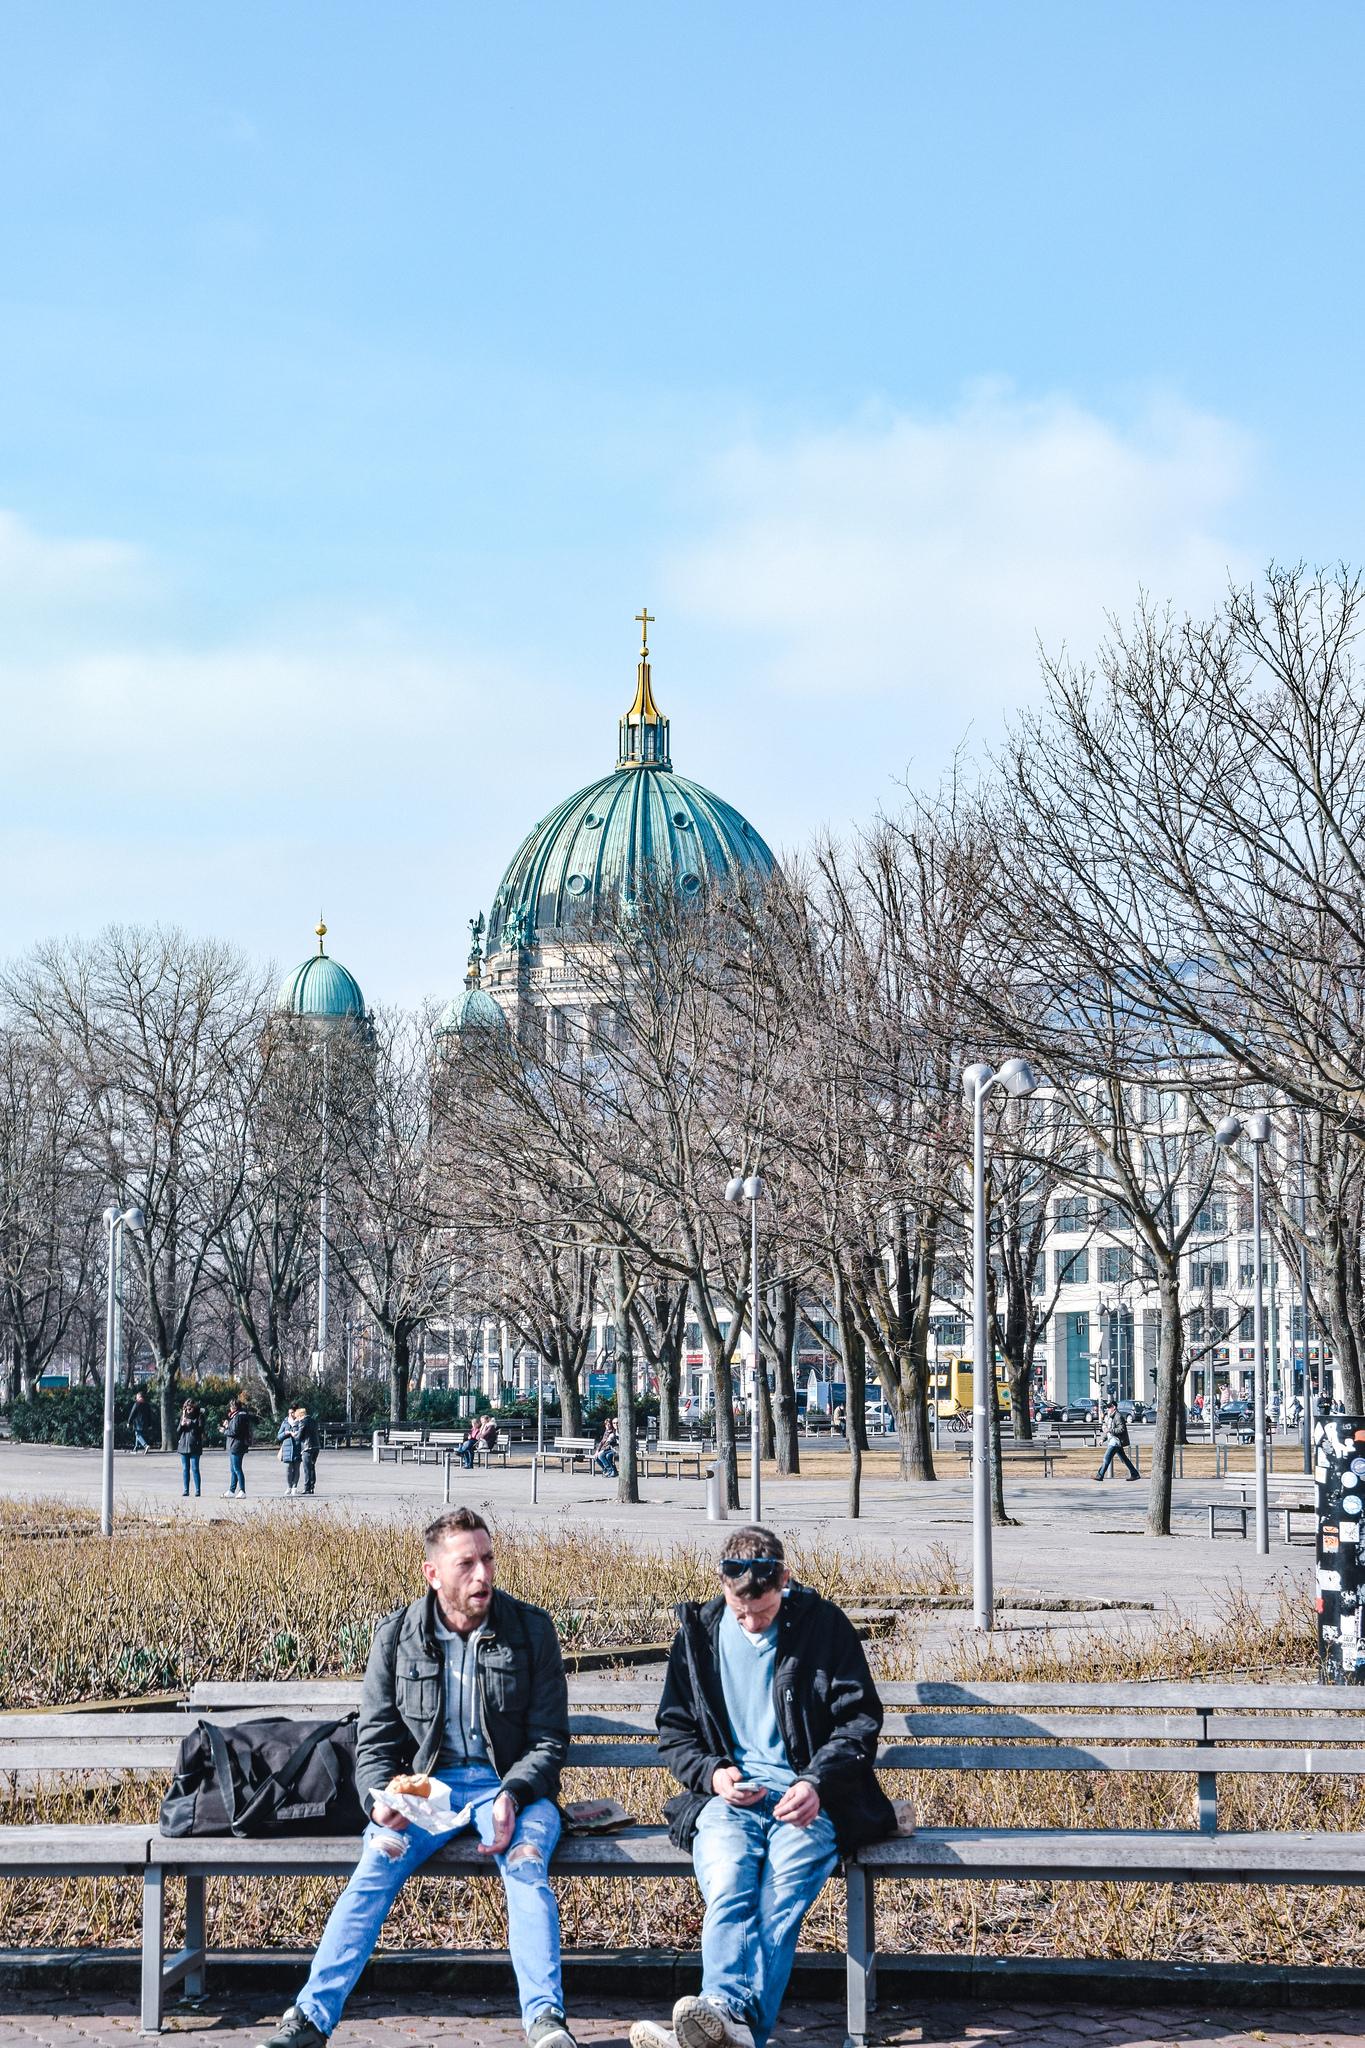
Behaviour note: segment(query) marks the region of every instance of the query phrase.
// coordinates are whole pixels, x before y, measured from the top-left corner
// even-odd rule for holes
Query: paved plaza
[[[1313,1549],[1305,1540],[1287,1547],[1274,1517],[1270,1554],[1261,1559],[1249,1537],[1208,1538],[1206,1504],[1221,1488],[1210,1477],[1177,1480],[1174,1538],[1154,1539],[1143,1532],[1147,1486],[1118,1479],[1097,1487],[1085,1467],[1072,1466],[1050,1478],[1008,1476],[1007,1503],[1019,1526],[994,1531],[996,1585],[1005,1602],[999,1626],[1010,1633],[1138,1630],[1172,1614],[1216,1626],[1219,1601],[1231,1588],[1270,1606],[1284,1589],[1312,1600]],[[315,1496],[286,1502],[280,1466],[266,1453],[247,1458],[248,1500],[223,1499],[227,1463],[220,1453],[205,1453],[203,1498],[181,1498],[179,1461],[171,1455],[118,1453],[114,1472],[118,1512],[229,1522],[285,1506],[290,1513],[406,1516],[418,1525],[442,1505],[444,1476],[437,1466],[373,1462],[367,1448],[323,1454]],[[851,1546],[886,1556],[888,1591],[896,1590],[898,1567],[935,1544],[946,1549],[966,1585],[971,1565],[971,1499],[960,1458],[944,1458],[945,1476],[933,1485],[907,1485],[891,1475],[864,1478],[862,1514],[856,1524],[847,1517],[847,1480],[828,1452],[817,1455],[817,1474],[789,1480],[763,1474],[763,1516],[791,1540]],[[619,1503],[614,1482],[596,1475],[540,1472],[533,1504],[529,1466],[452,1473],[452,1498],[476,1504],[501,1526],[574,1529],[588,1519],[596,1529],[644,1545],[715,1541],[720,1529],[706,1520],[704,1487],[695,1477],[642,1479],[639,1506]],[[6,1443],[0,1446],[0,1497],[45,1497],[98,1506],[101,1466],[98,1452]],[[971,1619],[949,1609],[924,1615],[920,1623],[926,1648],[960,1633]],[[1280,1449],[1283,1477],[1293,1476],[1294,1452]]]
[[[886,2005],[878,2014],[875,2039],[888,2043],[922,2044],[927,2048],[1048,2048],[1178,2048],[1190,2043],[1215,2048],[1339,2048],[1365,2040],[1365,2019],[1348,2009],[1217,2010],[1176,2005],[1130,2011],[1107,2006],[971,2003],[936,2003],[929,2008]],[[427,2000],[357,1996],[334,2036],[337,2048],[524,2048],[524,2037],[505,2000]],[[0,2043],[6,2048],[61,2048],[138,2039],[138,2019],[133,2001],[108,1994],[57,1999],[50,1996],[0,1994]],[[216,2048],[251,2048],[280,2009],[256,1993],[228,2016],[213,2008],[168,2015],[167,2037],[199,2040]],[[843,2048],[843,2010],[834,2003],[799,2003],[783,2009],[773,2048]],[[626,2048],[629,2023],[640,2011],[621,2001],[597,1997],[572,2011],[576,2037],[593,2048]]]

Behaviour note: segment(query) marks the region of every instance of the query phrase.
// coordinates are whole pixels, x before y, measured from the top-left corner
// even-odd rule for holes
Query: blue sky
[[[317,907],[373,1000],[455,989],[465,929],[532,820],[611,763],[644,599],[677,766],[740,804],[779,847],[894,802],[898,777],[932,780],[962,740],[985,741],[1036,691],[1037,642],[1085,651],[1142,587],[1196,606],[1271,558],[1362,559],[1360,80],[1365,20],[1359,8],[1155,5],[597,4],[27,5],[11,0],[0,21],[6,112],[0,143],[0,696],[8,736],[0,952],[114,919],[175,919],[287,964],[306,950]]]

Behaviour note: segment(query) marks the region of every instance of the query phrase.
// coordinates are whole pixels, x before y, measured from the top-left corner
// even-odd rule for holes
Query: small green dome
[[[327,927],[321,922],[317,928],[319,951],[304,961],[281,982],[276,1002],[276,1011],[321,1023],[365,1018],[365,1003],[359,984],[346,968],[326,955],[322,946]]]
[[[470,986],[450,1002],[442,1015],[440,1025],[441,1032],[460,1035],[470,1030],[505,1030],[507,1026],[506,1018],[498,1005],[488,993],[479,986]]]

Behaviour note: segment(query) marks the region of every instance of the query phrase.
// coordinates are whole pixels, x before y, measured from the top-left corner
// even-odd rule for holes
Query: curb
[[[977,1957],[879,1956],[878,1985],[884,2001],[916,2005],[927,2001],[1058,2004],[1132,2008],[1176,2005],[1268,2009],[1278,2006],[1331,2007],[1360,2001],[1365,1994],[1365,1968]],[[406,1950],[383,1952],[366,1965],[357,1993],[410,1995],[417,1966],[424,1992],[499,1995],[515,1990],[507,1952]],[[133,1950],[0,1951],[0,1991],[60,1994],[105,1990],[136,1996],[140,1980],[141,1954]],[[696,1988],[701,1959],[695,1952],[647,1951],[565,1952],[563,1961],[570,2000],[589,1990],[666,2002]],[[302,1952],[231,1951],[209,1955],[209,1996],[200,2003],[214,2009],[258,1993],[292,1994],[306,1974],[312,1955]],[[844,1958],[832,1954],[798,1955],[791,1983],[796,2000],[842,2004],[845,1990]]]

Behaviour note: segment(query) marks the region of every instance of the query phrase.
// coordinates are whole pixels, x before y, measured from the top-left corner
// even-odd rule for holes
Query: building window
[[[1132,1251],[1130,1246],[1104,1245],[1097,1249],[1097,1280],[1102,1284],[1120,1285],[1130,1282],[1132,1278]]]
[[[1227,1230],[1227,1203],[1223,1196],[1209,1196],[1197,1214],[1194,1223],[1195,1231],[1202,1234],[1221,1234]]]
[[[1088,1228],[1088,1202],[1085,1196],[1066,1196],[1056,1200],[1054,1213],[1056,1229],[1060,1231],[1078,1231]]]
[[[1190,1261],[1190,1283],[1193,1289],[1202,1289],[1210,1284],[1215,1288],[1227,1288],[1227,1256],[1212,1258],[1197,1253]]]
[[[1083,1248],[1072,1252],[1058,1251],[1054,1253],[1056,1283],[1060,1285],[1084,1284],[1088,1281],[1089,1271],[1088,1251]]]

